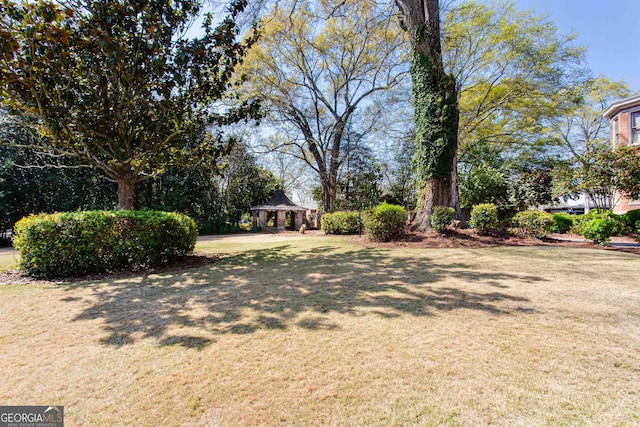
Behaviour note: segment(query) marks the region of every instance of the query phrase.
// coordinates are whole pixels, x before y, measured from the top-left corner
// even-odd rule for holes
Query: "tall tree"
[[[567,95],[563,89],[589,77],[584,64],[584,48],[574,45],[575,34],[559,34],[554,23],[547,18],[532,11],[519,11],[512,1],[486,3],[472,0],[459,3],[449,8],[444,15],[443,53],[445,70],[454,75],[459,97],[460,119],[458,134],[458,147],[459,171],[467,174],[475,166],[472,162],[479,160],[476,152],[489,148],[491,157],[503,156],[509,158],[547,149],[549,141],[541,138],[544,121],[549,117],[561,115]],[[452,206],[456,206],[456,175],[452,181]]]
[[[438,0],[396,0],[402,16],[401,25],[409,34],[411,41],[411,74],[413,85],[414,115],[416,130],[416,148],[414,162],[419,187],[417,214],[414,223],[414,229],[424,231],[431,230],[430,217],[433,206],[449,206],[451,202],[452,171],[454,167],[458,142],[458,127],[459,117],[457,88],[454,77],[445,73],[442,56],[440,25],[440,13]]]
[[[193,134],[210,125],[225,126],[257,115],[257,104],[250,100],[235,106],[225,103],[234,85],[242,81],[234,78],[234,70],[256,39],[255,34],[242,41],[238,40],[238,29],[234,19],[245,7],[247,0],[232,0],[228,8],[228,15],[216,26],[212,15],[205,16],[201,38],[187,38],[184,34],[201,10],[200,2],[193,0],[103,1],[77,0],[55,3],[43,0],[18,3],[8,0],[1,0],[0,9],[3,18],[0,24],[0,95],[14,112],[36,118],[41,137],[33,146],[50,155],[75,157],[85,164],[99,169],[118,185],[118,208],[132,208],[136,183],[159,174],[186,152],[186,143]],[[191,148],[201,156],[220,154],[222,137],[203,139],[199,146]]]
[[[259,45],[252,49],[245,64],[247,74],[252,75],[250,96],[261,95],[269,109],[272,124],[288,135],[287,143],[298,147],[297,156],[308,164],[318,176],[322,191],[322,205],[327,212],[333,210],[336,196],[338,173],[348,154],[343,148],[349,129],[363,136],[376,121],[361,120],[364,116],[355,117],[375,95],[399,84],[405,64],[403,60],[403,38],[391,25],[394,9],[388,5],[352,0],[334,0],[318,2],[307,0],[296,0],[277,5],[264,20],[264,33]]]

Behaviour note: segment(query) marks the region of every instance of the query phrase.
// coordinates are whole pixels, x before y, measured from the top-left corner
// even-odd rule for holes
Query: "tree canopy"
[[[287,135],[285,144],[297,147],[297,156],[308,164],[318,176],[322,190],[322,203],[325,210],[333,210],[337,189],[338,171],[350,153],[343,146],[348,138],[352,140],[351,147],[355,147],[375,122],[375,113],[367,115],[367,109],[378,111],[386,106],[382,103],[370,102],[375,95],[399,84],[404,65],[403,37],[393,26],[393,6],[355,0],[318,2],[299,1],[278,3],[263,20],[263,38],[251,51],[245,64],[245,71],[252,76],[249,96],[261,95],[269,112],[272,125]]]
[[[0,25],[0,95],[12,112],[33,118],[38,137],[30,146],[50,155],[75,157],[85,165],[97,168],[118,184],[118,208],[133,207],[135,183],[160,174],[166,167],[195,152],[199,156],[218,156],[223,150],[221,135],[201,139],[197,147],[189,147],[187,143],[195,133],[210,125],[221,127],[258,115],[257,103],[251,100],[231,105],[232,89],[244,81],[233,76],[235,69],[256,39],[255,33],[240,41],[234,19],[246,5],[246,0],[233,0],[228,7],[228,15],[215,24],[215,16],[205,15],[201,37],[187,38],[185,33],[201,10],[201,3],[194,0],[178,0],[171,2],[156,0],[135,1],[125,0],[102,2],[75,0],[59,3],[43,1],[17,3],[10,0],[2,0],[0,7],[3,19]]]

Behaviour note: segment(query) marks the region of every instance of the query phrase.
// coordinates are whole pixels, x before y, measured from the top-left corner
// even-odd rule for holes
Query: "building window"
[[[618,146],[619,140],[619,124],[618,117],[616,117],[612,122],[613,146],[614,148]]]
[[[640,111],[636,112],[632,112],[631,115],[631,143],[634,144],[640,144]]]

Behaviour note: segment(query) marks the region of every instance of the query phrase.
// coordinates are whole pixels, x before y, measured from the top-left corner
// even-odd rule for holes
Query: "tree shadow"
[[[425,257],[399,256],[385,249],[355,249],[346,251],[330,246],[301,251],[282,245],[271,249],[247,251],[223,258],[218,264],[196,269],[104,281],[82,282],[66,285],[68,289],[87,288],[91,294],[82,301],[86,306],[74,321],[102,319],[107,336],[100,340],[106,345],[124,346],[145,338],[153,338],[162,346],[180,345],[188,348],[201,349],[214,342],[216,336],[224,334],[250,334],[260,330],[284,330],[294,327],[315,331],[338,329],[340,325],[332,322],[330,313],[358,316],[370,315],[391,318],[408,315],[419,317],[460,309],[480,311],[493,315],[506,315],[517,312],[530,313],[536,311],[527,304],[528,299],[505,292],[516,283],[540,282],[542,277],[503,273],[475,273],[472,267],[463,263],[435,264]],[[444,282],[451,279],[498,288],[502,291],[476,292],[453,286],[445,286]],[[78,303],[77,298],[67,297],[63,301]]]

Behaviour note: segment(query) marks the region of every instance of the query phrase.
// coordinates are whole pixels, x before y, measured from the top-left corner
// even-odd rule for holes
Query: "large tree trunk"
[[[433,206],[449,206],[451,201],[452,166],[457,149],[457,138],[459,114],[455,81],[453,77],[445,74],[443,65],[440,38],[439,7],[438,0],[397,0],[403,16],[403,27],[410,33],[412,44],[412,56],[411,73],[413,85],[414,117],[416,128],[416,150],[414,160],[419,188],[419,198],[416,219],[413,226],[413,230],[426,231],[431,230],[430,217]]]
[[[337,192],[337,187],[335,183],[335,179],[333,180],[330,178],[321,179],[322,198],[323,208],[323,212],[333,212],[334,208],[335,200]]]
[[[418,203],[417,208],[417,213],[413,223],[412,228],[416,230],[425,231],[431,230],[430,216],[434,206],[450,206],[450,194],[448,185],[438,178],[432,178],[434,179],[427,180],[419,191]]]
[[[118,210],[128,210],[133,209],[134,200],[135,192],[135,182],[130,179],[117,179],[118,189]]]

